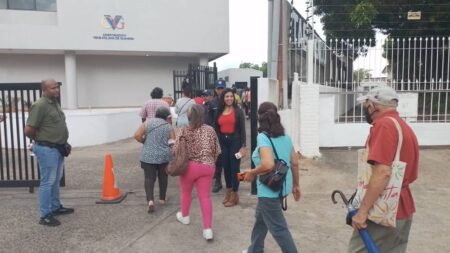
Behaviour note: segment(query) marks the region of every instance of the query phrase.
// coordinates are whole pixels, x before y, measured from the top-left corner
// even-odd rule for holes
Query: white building
[[[137,110],[149,97],[149,92],[158,85],[167,93],[173,93],[173,70],[187,70],[189,63],[206,65],[212,60],[229,53],[229,0],[174,0],[170,1],[152,0],[75,0],[29,0],[25,1],[9,0],[0,0],[0,83],[12,83],[39,82],[44,79],[53,78],[62,83],[61,92],[62,107],[66,110],[67,119],[71,136],[69,140],[76,146],[92,145],[116,140],[132,136],[134,129],[140,121]],[[102,109],[97,108],[123,108],[134,107],[122,110]],[[137,119],[128,125],[122,122]],[[118,127],[109,131],[111,125]],[[97,130],[90,132],[94,125]],[[105,131],[99,134],[98,129]]]
[[[246,68],[230,68],[218,72],[218,77],[226,81],[227,85],[227,87],[231,87],[233,84],[240,83],[246,83],[248,88],[249,86],[250,88],[250,77],[255,76],[259,77],[263,77],[263,75],[262,71]]]
[[[157,0],[79,0],[75,1],[59,0],[30,0],[26,1],[0,0],[0,69],[0,83],[25,82],[38,82],[45,78],[54,78],[62,83],[62,107],[72,109],[81,108],[122,107],[139,106],[147,99],[152,88],[158,86],[173,94],[173,70],[186,70],[188,63],[198,63],[203,65],[229,52],[229,4],[227,0],[198,0],[194,1],[180,0],[165,1]]]

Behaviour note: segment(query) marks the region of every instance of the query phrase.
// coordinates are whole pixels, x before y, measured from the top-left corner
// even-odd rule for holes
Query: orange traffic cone
[[[115,179],[115,174],[113,166],[112,156],[110,154],[106,154],[105,159],[104,175],[103,184],[103,192],[101,200],[95,203],[99,204],[120,203],[126,196],[128,194],[121,195],[120,190]]]

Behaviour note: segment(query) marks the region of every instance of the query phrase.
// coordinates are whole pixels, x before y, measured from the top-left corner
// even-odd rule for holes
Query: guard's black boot
[[[214,183],[212,188],[212,192],[216,193],[216,192],[220,191],[223,187],[222,186],[221,177],[218,177],[214,179]]]

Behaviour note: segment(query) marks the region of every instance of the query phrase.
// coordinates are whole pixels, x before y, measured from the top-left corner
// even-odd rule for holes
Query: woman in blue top
[[[271,171],[275,165],[274,158],[275,158],[270,140],[264,132],[269,135],[274,145],[280,159],[286,161],[290,168],[287,173],[285,186],[283,188],[283,196],[287,196],[292,191],[295,201],[299,201],[301,195],[299,185],[298,159],[294,150],[292,142],[289,136],[285,135],[276,106],[272,103],[268,102],[263,102],[258,109],[258,122],[259,124],[257,140],[257,146],[252,155],[252,159],[256,167],[252,170],[246,171],[244,175],[244,180],[250,182],[256,178],[257,192],[258,200],[255,217],[256,218],[251,237],[251,244],[248,249],[249,253],[264,251],[264,241],[268,231],[270,232],[282,250],[282,252],[297,252],[296,246],[290,233],[285,219],[283,214],[279,196],[279,192],[275,192],[260,182],[259,175],[265,174]]]

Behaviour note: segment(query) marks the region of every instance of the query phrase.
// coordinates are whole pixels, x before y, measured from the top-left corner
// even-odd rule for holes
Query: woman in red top
[[[222,153],[222,160],[226,184],[227,189],[223,203],[225,207],[231,207],[237,204],[239,201],[238,191],[239,187],[239,182],[237,178],[237,174],[240,170],[240,158],[245,155],[246,138],[244,113],[236,104],[234,93],[231,89],[227,88],[221,93],[215,124],[216,131],[218,135]]]

